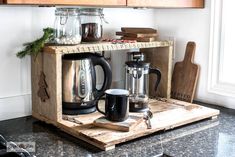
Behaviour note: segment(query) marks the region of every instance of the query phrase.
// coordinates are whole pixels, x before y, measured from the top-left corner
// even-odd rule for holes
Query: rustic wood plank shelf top
[[[116,43],[116,44],[109,42],[90,43],[84,43],[76,45],[68,46],[62,45],[64,46],[47,46],[44,48],[44,52],[50,53],[63,54],[75,53],[92,52],[106,51],[121,50],[131,49],[138,48],[147,48],[162,47],[166,47],[173,46],[173,41],[164,40],[164,41],[143,42],[127,43]]]

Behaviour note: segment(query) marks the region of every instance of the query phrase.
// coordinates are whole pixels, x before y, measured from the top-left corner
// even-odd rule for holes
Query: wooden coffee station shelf
[[[167,130],[201,120],[209,118],[214,118],[219,114],[219,110],[212,109],[198,105],[176,100],[170,99],[172,61],[173,41],[155,41],[153,42],[144,42],[120,44],[105,43],[87,44],[82,44],[74,46],[48,46],[44,48],[44,52],[39,55],[36,59],[32,57],[32,73],[31,71],[32,79],[32,115],[39,120],[52,124],[69,134],[79,139],[87,142],[103,150],[107,150],[115,148],[115,145],[154,133],[161,130]],[[62,112],[62,55],[70,53],[92,52],[120,50],[128,50],[133,48],[138,48],[147,55],[147,59],[153,57],[157,59],[153,60],[150,60],[151,65],[157,67],[162,71],[162,80],[157,93],[155,93],[150,89],[150,95],[156,97],[165,97],[160,99],[151,99],[149,105],[153,113],[153,117],[151,120],[152,128],[148,130],[144,121],[141,122],[128,132],[116,131],[100,127],[93,125],[93,121],[102,116],[98,111],[90,114],[75,116],[73,122],[63,119]],[[42,102],[38,94],[40,81],[42,72],[44,73],[45,84],[44,89],[48,94],[49,98]],[[142,113],[130,113],[131,115],[136,116],[143,117]],[[104,101],[100,99],[99,104],[100,108],[104,107]],[[150,78],[150,87],[152,81]]]

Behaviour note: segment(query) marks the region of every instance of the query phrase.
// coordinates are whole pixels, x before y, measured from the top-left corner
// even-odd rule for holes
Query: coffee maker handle
[[[104,57],[98,54],[96,55],[95,56],[92,61],[94,65],[95,66],[100,65],[102,67],[104,74],[104,81],[102,86],[101,89],[95,89],[95,100],[98,101],[104,94],[106,89],[110,88],[112,80],[112,73],[111,68],[109,64],[105,59]]]
[[[149,73],[152,74],[156,74],[157,76],[157,80],[155,84],[155,88],[154,88],[156,92],[161,79],[161,73],[159,69],[149,68]]]

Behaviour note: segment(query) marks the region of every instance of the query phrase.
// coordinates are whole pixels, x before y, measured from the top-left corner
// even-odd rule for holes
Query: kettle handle
[[[156,74],[157,76],[157,80],[155,84],[155,90],[156,92],[161,79],[161,73],[159,69],[155,68],[149,68],[149,73],[152,74]]]
[[[95,89],[95,100],[98,101],[104,94],[106,89],[110,88],[112,80],[112,73],[111,68],[109,64],[105,59],[104,57],[98,54],[96,54],[92,59],[93,65],[95,66],[100,65],[102,67],[104,74],[104,81],[102,86],[101,89]]]

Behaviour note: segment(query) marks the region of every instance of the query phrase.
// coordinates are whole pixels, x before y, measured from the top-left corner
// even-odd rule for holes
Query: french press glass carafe
[[[147,63],[143,61],[130,61],[126,62],[126,84],[125,84],[127,91],[128,89],[130,93],[129,98],[129,108],[130,112],[144,112],[148,110],[149,110],[148,104],[149,96],[148,98],[149,84],[149,74],[151,74],[152,73],[157,75],[157,80],[155,83],[155,90],[157,90],[157,88],[160,82],[161,77],[161,73],[158,69],[150,68],[150,63]]]

